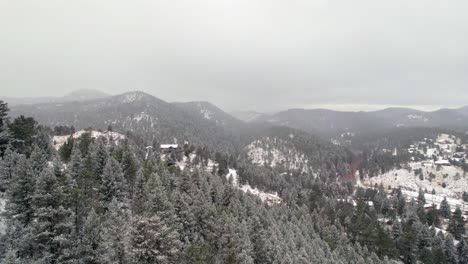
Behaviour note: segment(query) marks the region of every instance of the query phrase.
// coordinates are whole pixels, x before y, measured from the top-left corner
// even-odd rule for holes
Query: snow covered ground
[[[228,180],[232,179],[232,183],[233,185],[241,190],[246,193],[250,193],[257,196],[264,202],[271,204],[281,203],[281,198],[276,194],[264,192],[256,188],[252,188],[249,184],[241,185],[239,185],[238,176],[237,171],[234,169],[229,169],[229,173],[226,176]]]
[[[197,156],[196,154],[192,153],[188,157],[184,155],[182,159],[182,160],[176,162],[176,165],[182,170],[183,170],[188,166],[189,166],[191,171],[195,169],[202,169],[206,171],[211,173],[212,172],[214,167],[219,165],[217,163],[210,159],[209,158],[206,164],[207,165],[199,163],[195,167],[193,164],[194,160]],[[163,161],[166,158],[162,157]]]
[[[229,171],[225,178],[232,181],[232,186],[236,187],[246,193],[250,193],[257,196],[264,202],[271,204],[281,203],[281,198],[276,194],[264,192],[256,188],[252,188],[249,184],[240,185],[239,183],[237,171],[234,169],[228,169]],[[192,171],[196,168],[198,169],[202,169],[206,171],[211,173],[214,167],[219,165],[211,159],[209,159],[206,165],[199,164],[196,166],[191,165],[196,157],[196,154],[191,153],[188,157],[184,156],[181,160],[176,162],[176,165],[182,170],[186,169],[188,165]]]
[[[436,166],[425,166],[421,163],[417,162],[409,163],[410,170],[405,168],[392,170],[376,177],[368,178],[364,179],[362,183],[365,186],[371,186],[383,184],[384,188],[395,188],[400,186],[403,189],[408,191],[417,192],[421,189],[426,190],[430,193],[435,190],[437,196],[448,197],[456,199],[460,199],[464,191],[468,191],[468,175],[464,175],[463,169],[453,166],[441,166],[438,170]],[[423,174],[423,179],[421,180],[419,175],[415,175],[414,171],[421,169]]]
[[[452,211],[456,211],[455,210],[458,205],[462,210],[464,212],[468,210],[468,203],[463,202],[463,200],[439,195],[433,195],[429,193],[425,193],[425,198],[426,202],[425,207],[430,206],[434,203],[439,209],[441,202],[442,202],[444,198],[446,198],[448,203],[449,204]],[[402,190],[403,196],[404,194],[407,200],[411,200],[412,199],[417,200],[419,192],[415,192],[406,190]]]
[[[74,133],[73,136],[74,139],[81,137],[83,134],[88,132],[91,133],[91,137],[93,138],[104,137],[108,139],[112,138],[115,140],[121,140],[125,139],[125,136],[116,132],[108,131],[101,132],[93,130],[89,131],[81,130]],[[52,140],[54,147],[58,150],[67,140],[71,135],[65,135],[63,136],[54,136]]]
[[[262,140],[257,140],[253,142],[246,147],[248,157],[252,163],[261,166],[268,166],[273,168],[282,167],[287,170],[302,170],[303,173],[307,173],[312,172],[312,168],[309,164],[309,161],[305,155],[281,140],[276,138],[266,138]]]

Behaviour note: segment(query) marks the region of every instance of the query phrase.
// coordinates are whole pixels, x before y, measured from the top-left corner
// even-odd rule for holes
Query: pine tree
[[[445,196],[444,198],[440,205],[440,209],[439,211],[442,217],[449,219],[451,215],[451,210],[447,200]]]
[[[465,220],[462,214],[460,207],[458,206],[454,213],[454,218],[458,219],[457,220],[456,237],[456,239],[460,240],[461,238],[465,236],[466,232],[465,225]]]
[[[38,175],[40,174],[42,170],[46,167],[48,160],[48,156],[43,149],[40,148],[34,144],[32,152],[30,156],[29,161],[35,174]]]
[[[68,166],[68,170],[73,180],[76,180],[82,174],[83,170],[84,163],[82,157],[82,155],[80,149],[76,146],[74,146],[72,150],[71,155],[70,161]]]
[[[454,244],[453,238],[450,234],[446,237],[444,245],[444,250],[445,256],[449,264],[450,263],[457,263],[457,252],[456,248]]]
[[[0,100],[0,132],[3,131],[5,124],[6,126],[6,121],[8,120],[7,116],[9,111],[8,104],[2,100]]]
[[[468,245],[465,239],[462,239],[458,245],[457,248],[458,254],[459,264],[468,264]]]
[[[252,253],[253,249],[248,233],[247,229],[244,223],[235,223],[233,217],[228,217],[223,229],[223,233],[220,239],[221,247],[221,255],[224,263],[234,263],[249,264],[253,263]]]
[[[17,256],[17,254],[15,250],[10,250],[6,253],[5,257],[2,262],[4,264],[21,264],[20,260]]]
[[[127,149],[124,150],[122,154],[122,159],[121,164],[124,176],[128,184],[130,197],[133,196],[133,189],[135,181],[136,175],[138,171],[139,164],[130,148],[127,145]]]
[[[424,208],[425,202],[426,204],[425,194],[423,190],[421,189],[419,189],[418,198],[418,204],[422,205]]]
[[[11,136],[11,141],[10,139],[11,144],[15,150],[19,153],[24,154],[29,157],[31,153],[34,140],[37,130],[37,122],[31,117],[25,117],[22,115],[14,119],[14,121],[8,124],[8,131]]]
[[[8,104],[0,100],[0,157],[2,157],[5,150],[10,140],[10,135],[6,129],[6,123],[8,120],[8,113],[11,109],[8,109]]]
[[[63,207],[63,195],[58,181],[52,170],[46,169],[41,174],[37,180],[36,189],[32,198],[32,203],[34,211],[34,220],[31,224],[32,238],[32,242],[36,250],[33,254],[33,258],[48,263],[63,263],[62,259],[65,257],[64,250],[72,246],[72,240],[71,235],[73,230],[72,219],[72,212]]]
[[[417,238],[417,245],[419,249],[423,249],[431,246],[431,235],[428,228],[425,226],[419,230]]]
[[[432,208],[430,208],[426,215],[427,223],[428,225],[432,225],[436,227],[440,227],[440,223],[439,214],[435,204],[432,204]]]
[[[115,198],[118,202],[126,204],[128,196],[128,187],[121,168],[119,164],[115,159],[111,157],[107,162],[103,172],[101,184],[100,188],[101,200],[104,204],[104,205],[110,203]]]
[[[130,263],[139,263],[143,264],[158,263],[164,264],[165,263],[176,263],[178,254],[182,243],[179,240],[179,234],[166,225],[159,216],[154,215],[152,216],[135,216],[132,222],[131,241],[131,248],[130,253],[131,259]]]
[[[147,203],[148,197],[147,189],[145,188],[146,186],[146,181],[142,170],[139,170],[136,176],[134,190],[132,202],[132,212],[134,215],[141,214],[146,211],[145,207]]]
[[[14,176],[16,172],[20,158],[20,156],[18,153],[14,152],[9,147],[5,150],[3,158],[0,162],[0,191],[1,191],[5,192],[8,188],[9,190],[10,183]]]
[[[94,149],[97,167],[96,170],[96,175],[102,175],[107,161],[109,158],[109,153],[106,145],[106,141],[104,137],[99,137],[94,145],[95,151]]]
[[[74,139],[72,134],[66,141],[59,149],[59,155],[62,161],[68,163],[70,160],[74,146]]]
[[[172,223],[175,225],[177,221],[175,214],[174,207],[168,198],[166,189],[165,189],[160,180],[160,176],[156,173],[152,173],[149,177],[145,190],[146,195],[147,195],[144,207],[147,212],[153,214],[158,214],[162,218],[168,223]]]
[[[102,238],[99,247],[99,263],[108,264],[126,264],[129,262],[128,257],[128,252],[130,244],[129,228],[130,214],[128,210],[128,206],[114,198],[109,205],[102,228]]]
[[[80,257],[80,263],[87,264],[100,264],[100,257],[99,248],[101,241],[101,227],[100,218],[93,208],[86,219],[84,223],[81,241],[79,245],[78,253]]]
[[[18,222],[23,226],[27,226],[32,221],[34,213],[31,202],[35,187],[35,182],[34,173],[31,165],[23,155],[18,161],[16,171],[10,183],[10,187],[7,191],[7,202],[5,210],[5,213],[8,219],[13,219]]]

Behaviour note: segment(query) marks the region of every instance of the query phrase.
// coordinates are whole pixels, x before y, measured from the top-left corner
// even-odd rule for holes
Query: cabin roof
[[[178,148],[178,144],[161,144],[160,147],[162,149],[169,149],[173,148],[174,149]]]

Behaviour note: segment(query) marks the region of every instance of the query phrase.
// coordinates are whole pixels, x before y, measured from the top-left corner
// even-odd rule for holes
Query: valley
[[[282,237],[293,228],[307,228],[317,238],[301,237],[311,242],[301,246],[299,241],[293,242],[302,250],[322,249],[340,258],[345,254],[362,255],[383,263],[408,263],[412,253],[394,244],[394,231],[405,236],[406,232],[443,234],[442,240],[460,243],[466,236],[467,200],[468,180],[466,176],[467,138],[459,126],[431,123],[430,114],[392,109],[374,113],[345,113],[321,112],[318,127],[307,127],[308,122],[315,123],[314,118],[302,117],[309,120],[298,126],[294,118],[280,114],[267,120],[248,118],[247,122],[236,118],[207,102],[168,103],[144,92],[130,92],[124,94],[76,102],[46,103],[11,106],[9,130],[30,121],[34,129],[28,142],[23,134],[14,135],[22,141],[12,141],[2,160],[4,192],[1,208],[9,220],[14,203],[20,204],[13,195],[19,195],[23,186],[15,183],[36,177],[39,185],[43,177],[53,177],[46,171],[55,171],[56,183],[80,192],[78,197],[71,196],[67,199],[80,199],[87,202],[79,206],[62,205],[78,211],[84,229],[93,210],[107,210],[130,201],[128,214],[144,217],[146,211],[153,210],[164,226],[176,234],[171,240],[178,255],[164,254],[171,259],[195,259],[190,244],[185,244],[185,239],[199,246],[208,247],[214,260],[227,257],[215,253],[217,246],[207,244],[206,239],[213,235],[221,244],[228,229],[236,226],[252,242],[251,225],[258,219],[269,222],[260,229]],[[275,216],[283,217],[284,213],[299,215],[301,225],[269,219]],[[373,123],[374,130],[359,130],[357,126],[336,127],[335,121],[343,125],[344,119],[352,123],[359,121],[363,127]],[[247,258],[256,259],[260,249],[251,248]],[[330,238],[339,233],[338,228],[342,229],[343,243]],[[245,212],[247,207],[254,207],[261,215]],[[283,232],[276,229],[281,225],[294,225]],[[353,245],[353,253],[343,251],[344,245]],[[236,225],[230,221],[249,222],[248,226]],[[238,241],[232,247],[241,248],[245,245]],[[79,185],[67,186],[67,178]],[[2,219],[3,229],[12,227]],[[382,240],[367,239],[377,234]],[[373,118],[391,120],[380,123]],[[223,233],[208,226],[223,228]],[[429,129],[417,127],[429,123]],[[314,244],[315,239],[322,241],[320,246]],[[306,259],[314,259],[313,254],[307,254]],[[404,123],[399,119],[402,115],[408,122]],[[39,172],[27,166],[38,166]],[[287,118],[287,122],[280,121],[279,117]],[[285,259],[296,259],[288,254]],[[364,250],[370,253],[355,253]]]

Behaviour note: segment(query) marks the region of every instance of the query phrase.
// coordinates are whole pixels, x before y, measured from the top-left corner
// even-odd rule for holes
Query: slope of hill
[[[418,162],[413,162],[408,164],[408,168],[395,169],[375,177],[368,178],[364,177],[363,184],[372,187],[376,184],[378,185],[382,184],[387,189],[400,187],[405,190],[417,192],[421,189],[430,192],[434,191],[434,193],[442,197],[450,197],[456,199],[461,199],[463,194],[468,188],[468,183],[464,171],[460,168],[452,166],[442,166],[438,168],[435,166],[425,166]]]
[[[240,120],[247,122],[253,122],[251,121],[261,120],[265,114],[254,111],[241,111],[237,112],[233,112],[230,114]]]
[[[171,103],[180,108],[197,115],[207,120],[209,120],[217,124],[224,126],[229,126],[231,127],[239,125],[241,121],[228,114],[216,106],[208,102],[202,101],[197,101],[193,102],[185,102],[183,103],[179,102]]]

